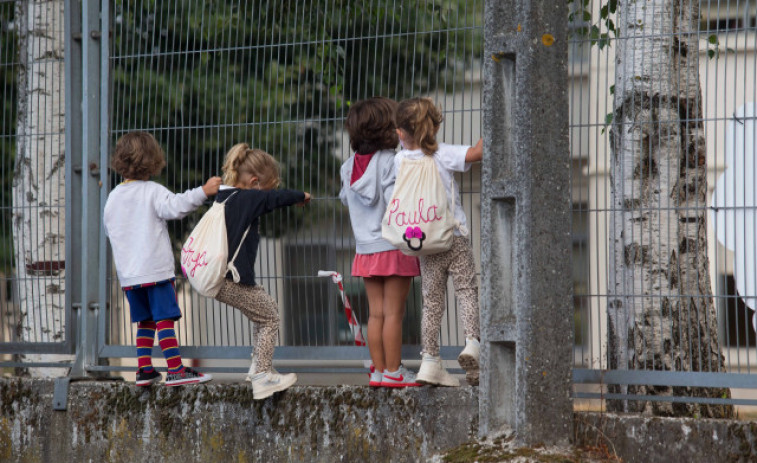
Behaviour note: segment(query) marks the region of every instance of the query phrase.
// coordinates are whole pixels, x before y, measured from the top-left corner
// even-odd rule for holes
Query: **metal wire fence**
[[[318,269],[336,270],[345,275],[345,288],[360,320],[367,320],[367,304],[361,280],[349,276],[354,246],[347,213],[338,199],[340,163],[351,154],[341,125],[351,102],[379,94],[399,100],[418,95],[432,96],[442,108],[446,119],[439,137],[447,143],[472,144],[480,137],[482,25],[483,2],[412,1],[398,2],[379,0],[358,4],[333,0],[310,2],[206,2],[192,0],[175,2],[121,1],[102,3],[109,30],[91,32],[107,46],[107,61],[100,70],[81,70],[72,62],[63,74],[63,2],[0,2],[0,66],[3,92],[1,124],[3,189],[0,198],[3,225],[0,322],[3,352],[34,352],[33,343],[50,339],[22,337],[26,321],[41,333],[64,332],[75,324],[69,307],[57,300],[64,291],[64,248],[72,243],[60,230],[68,210],[56,149],[64,147],[60,126],[49,115],[65,117],[64,83],[98,71],[109,80],[109,146],[130,130],[153,132],[167,154],[168,165],[156,180],[177,192],[200,185],[208,177],[219,173],[223,155],[234,144],[243,141],[273,154],[281,162],[283,186],[309,191],[314,197],[308,209],[273,212],[261,223],[262,238],[256,270],[258,280],[279,303],[282,321],[276,358],[305,359],[313,366],[333,359],[367,359],[366,350],[354,348],[337,290],[329,280],[316,277]],[[185,356],[198,358],[248,358],[252,337],[251,325],[235,310],[200,296],[179,275],[178,292],[184,316],[176,329]],[[101,259],[99,273],[106,275],[106,310],[98,310],[97,356],[111,361],[94,369],[119,370],[122,358],[134,357],[135,331],[110,259]],[[19,167],[25,164],[41,167],[30,175],[27,187],[42,177],[57,179],[56,187],[36,203],[24,203],[13,195],[20,180]],[[23,216],[38,216],[52,223],[30,224],[26,238],[44,235],[49,241],[35,240],[44,256],[16,255],[11,227]],[[420,285],[415,281],[409,298],[403,341],[410,356],[418,352],[421,302]],[[459,177],[465,209],[475,227],[480,202],[478,170]],[[446,346],[463,344],[451,291],[442,337]],[[176,250],[206,208],[183,220],[168,224]],[[105,177],[105,192],[122,180],[113,173]],[[56,36],[42,47],[30,37],[38,36]],[[88,40],[71,30],[72,44]],[[82,243],[70,251],[78,254],[92,243]],[[24,127],[24,113],[38,119]],[[29,62],[35,59],[48,68],[32,68]],[[53,321],[38,315],[59,314]],[[47,100],[31,97],[52,93]],[[26,140],[42,140],[32,147]],[[5,365],[18,366],[7,357]],[[33,307],[30,296],[40,299]]]
[[[756,386],[747,374],[753,372],[755,362],[754,309],[754,206],[754,105],[757,98],[757,72],[755,22],[757,2],[746,0],[697,0],[690,2],[646,2],[644,8],[635,8],[633,2],[571,1],[570,82],[573,220],[573,250],[576,356],[575,380],[579,383],[626,385],[623,390],[577,388],[580,397],[756,404],[745,389]],[[693,395],[682,388],[696,386],[731,387],[731,395],[700,393],[698,399],[676,397]],[[672,386],[665,399],[646,396],[655,393],[642,385]],[[694,371],[702,374],[670,376],[670,372]]]
[[[65,303],[65,201],[64,138],[65,116],[63,38],[64,34],[63,1],[34,5],[23,2],[0,2],[0,151],[0,229],[0,340],[4,352],[15,352],[30,361],[40,361],[39,353],[61,354],[71,352],[70,309]]]
[[[113,82],[111,124],[112,142],[127,131],[144,130],[153,133],[167,152],[168,166],[158,179],[176,192],[196,186],[212,175],[218,175],[224,154],[234,144],[243,141],[269,152],[281,162],[283,186],[308,191],[315,197],[304,211],[288,209],[267,215],[260,226],[263,235],[256,269],[257,279],[279,303],[282,318],[279,343],[292,349],[277,349],[277,358],[307,359],[311,366],[334,360],[368,358],[365,349],[316,349],[353,344],[336,287],[327,279],[317,277],[317,270],[337,270],[345,276],[345,288],[359,320],[367,321],[367,302],[361,280],[349,276],[354,248],[348,217],[338,198],[340,163],[351,154],[341,125],[351,102],[378,94],[399,100],[418,95],[431,95],[444,110],[445,120],[440,138],[449,143],[472,144],[480,137],[480,61],[482,50],[482,2],[392,1],[350,2],[333,1],[301,2],[136,2],[113,3],[113,34],[110,61]],[[177,329],[181,346],[236,347],[240,350],[188,350],[200,355],[248,357],[252,338],[251,326],[238,311],[197,295],[180,277],[178,288],[184,316]],[[136,335],[114,274],[110,269],[109,346],[131,346]],[[403,342],[415,354],[420,340],[420,280],[414,282],[404,323]],[[478,177],[473,171],[459,178],[467,214],[477,216],[480,203]],[[451,296],[443,337],[446,345],[461,346],[463,337],[458,328],[455,303]],[[177,247],[201,215],[201,210],[185,220],[168,224]],[[107,350],[128,355],[132,352]]]
[[[651,17],[616,2],[572,0],[569,50],[573,220],[573,270],[575,313],[575,375],[576,383],[730,387],[734,398],[704,398],[710,402],[757,404],[738,389],[754,387],[748,375],[757,361],[752,320],[755,299],[754,198],[755,102],[757,98],[757,3],[753,0],[698,0],[673,10],[656,1]],[[297,360],[314,367],[334,361],[367,359],[367,351],[354,348],[337,290],[330,281],[316,276],[318,270],[336,270],[345,275],[345,288],[360,321],[368,318],[362,282],[349,276],[354,247],[348,216],[338,199],[340,163],[350,155],[342,124],[350,103],[376,94],[398,99],[427,94],[437,101],[446,115],[440,138],[447,143],[472,144],[481,136],[482,1],[463,2],[434,0],[349,2],[343,1],[287,2],[197,1],[158,2],[146,1],[108,1],[107,62],[101,66],[109,81],[109,146],[130,130],[153,132],[167,154],[168,165],[157,180],[176,192],[195,187],[219,171],[224,153],[242,140],[270,152],[281,162],[283,186],[310,191],[314,198],[307,209],[278,211],[264,218],[256,274],[282,310],[277,359]],[[6,365],[16,365],[8,354],[71,353],[72,311],[64,305],[66,248],[72,242],[61,231],[70,207],[62,190],[61,118],[65,116],[64,80],[82,77],[64,66],[62,46],[63,2],[0,1],[0,109],[0,227],[0,345]],[[179,342],[189,358],[246,359],[253,339],[250,324],[235,310],[199,296],[179,276],[178,291],[184,316],[178,327]],[[99,271],[108,277],[97,355],[112,361],[107,369],[123,370],[122,360],[134,356],[135,331],[111,263],[104,258]],[[479,249],[480,170],[458,177],[476,255]],[[407,355],[418,355],[421,298],[418,280],[410,294],[403,338]],[[627,59],[644,69],[657,55],[639,51],[647,37],[661,39],[679,60],[669,66],[656,65],[648,76],[624,66]],[[443,355],[452,359],[463,342],[451,287],[442,335]],[[169,226],[176,250],[204,209]],[[619,163],[631,140],[638,141],[636,164]],[[675,166],[665,151],[673,137],[684,150]],[[607,397],[608,389],[585,391],[579,387],[575,397]],[[647,81],[648,98],[632,93],[636,81]],[[656,339],[676,341],[661,356],[655,349]],[[647,397],[644,391],[623,389],[617,398]],[[701,97],[680,96],[697,82]],[[676,109],[660,117],[665,101],[676,101]],[[676,198],[659,192],[678,181]],[[113,188],[121,179],[111,173],[104,188]],[[627,101],[641,108],[630,120]],[[682,271],[685,255],[696,269]],[[37,217],[23,230],[21,217]],[[627,19],[643,21],[631,32]],[[689,67],[692,55],[698,57],[694,75]],[[664,374],[685,371],[694,375],[673,377]]]

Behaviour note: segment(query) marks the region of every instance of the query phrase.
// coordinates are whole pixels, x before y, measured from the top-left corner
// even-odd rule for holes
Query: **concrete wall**
[[[352,386],[318,387],[296,387],[263,401],[255,401],[247,384],[216,384],[178,388],[155,387],[144,389],[122,382],[71,382],[67,411],[52,410],[54,385],[51,380],[0,379],[0,462],[180,462],[337,462],[420,462],[475,438],[478,427],[478,388],[411,388],[396,391]],[[606,448],[610,455],[616,454],[624,462],[744,462],[757,460],[757,422],[728,420],[668,418],[581,412],[573,414],[574,445]]]
[[[0,462],[151,462],[176,461],[180,463],[222,461],[390,462],[424,461],[432,455],[456,446],[474,437],[478,427],[478,388],[410,388],[396,391],[352,386],[324,387],[296,387],[263,401],[253,401],[251,388],[245,384],[215,384],[204,386],[138,388],[131,383],[115,382],[71,382],[66,411],[53,411],[53,381],[38,380],[0,379]]]
[[[671,418],[630,415],[619,415],[607,413],[576,413],[574,421],[575,436],[574,443],[578,446],[605,447],[610,455],[616,454],[624,463],[665,463],[676,462],[699,463],[753,462],[757,460],[757,422],[728,420]]]

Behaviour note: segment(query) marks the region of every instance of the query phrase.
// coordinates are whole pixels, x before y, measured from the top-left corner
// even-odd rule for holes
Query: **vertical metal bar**
[[[99,211],[98,217],[102,217],[109,190],[109,179],[110,113],[110,34],[111,15],[110,8],[110,0],[101,0],[100,25],[101,36],[100,43],[100,53],[99,124],[99,177],[98,181]],[[107,280],[109,258],[108,260],[107,243],[104,227],[98,227],[98,263],[97,272],[98,278],[97,307],[99,326],[95,354],[95,363],[99,363],[97,356],[100,348],[105,345],[109,328],[110,312],[107,304],[108,278]]]
[[[74,40],[74,36],[81,36],[81,22],[80,3],[75,0],[65,0],[64,8],[65,22],[64,54],[65,64],[65,110],[67,115],[65,127],[66,152],[65,165],[66,174],[65,191],[66,200],[65,251],[68,268],[65,274],[66,342],[72,350],[75,345],[79,345],[78,315],[82,310],[74,311],[73,306],[81,307],[80,275],[76,270],[80,261],[80,256],[75,254],[75,250],[81,249],[82,243],[79,214],[80,208],[81,188],[77,181],[79,175],[75,173],[75,166],[81,166],[81,135],[75,128],[81,127],[80,105],[73,103],[81,101],[81,42]]]
[[[100,9],[99,0],[85,0],[82,5],[82,98],[81,102],[82,110],[81,138],[82,142],[81,189],[81,232],[84,242],[99,242],[101,217],[99,177],[100,163],[100,68],[100,24],[99,19]],[[74,377],[84,377],[88,375],[87,369],[97,363],[97,349],[98,332],[96,303],[101,299],[98,294],[99,284],[99,245],[91,247],[85,245],[81,246],[81,266],[72,270],[81,272],[81,305],[80,318],[81,328],[78,339],[77,356],[70,375]]]

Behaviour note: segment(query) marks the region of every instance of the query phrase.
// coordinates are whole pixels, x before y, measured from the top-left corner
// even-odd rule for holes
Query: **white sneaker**
[[[480,366],[479,362],[480,344],[478,340],[472,337],[468,337],[466,340],[466,344],[464,349],[458,357],[458,361],[460,365],[466,372],[466,379],[469,384],[474,386],[479,384],[479,372]]]
[[[381,382],[380,386],[385,387],[399,388],[420,386],[421,384],[417,382],[416,374],[408,370],[401,364],[396,372],[389,372],[388,370],[384,370],[382,382]]]
[[[417,383],[443,386],[456,387],[460,385],[458,379],[450,375],[442,365],[441,360],[439,356],[434,356],[424,353],[422,356],[422,362],[416,378]]]
[[[255,377],[257,364],[257,359],[254,353],[252,354],[251,355],[252,361],[247,374],[244,381],[251,382],[253,377],[254,375]],[[271,367],[271,372],[278,374],[278,372],[275,368]]]
[[[295,373],[285,374],[280,374],[274,371],[255,374],[251,379],[253,394],[253,398],[256,400],[264,399],[272,395],[277,392],[287,389],[297,382],[297,377]]]
[[[256,360],[257,360],[255,355],[254,352],[251,356],[252,362],[245,379],[248,383],[252,381],[252,377],[256,374]]]
[[[369,386],[378,387],[382,385],[383,377],[383,373],[374,367],[374,365],[370,365],[369,382]]]

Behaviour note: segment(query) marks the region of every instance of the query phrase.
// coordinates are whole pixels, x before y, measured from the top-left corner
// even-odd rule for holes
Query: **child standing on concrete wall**
[[[104,227],[111,244],[118,277],[129,303],[132,322],[137,324],[137,345],[138,367],[136,382],[137,386],[147,386],[163,379],[152,365],[152,350],[156,331],[168,368],[166,387],[210,381],[211,376],[183,366],[173,324],[182,316],[175,293],[175,261],[167,228],[166,221],[181,218],[198,208],[208,197],[217,193],[221,182],[220,177],[211,177],[204,186],[198,187],[181,194],[174,194],[163,186],[148,179],[162,171],[166,164],[163,151],[152,135],[144,132],[131,132],[119,138],[112,159],[112,168],[125,179],[110,192],[104,210]]]
[[[258,229],[261,216],[278,208],[294,205],[303,205],[311,199],[309,193],[294,190],[276,189],[280,183],[278,162],[269,154],[259,149],[252,149],[244,142],[232,147],[226,155],[222,169],[224,182],[215,201],[225,202],[228,250],[240,249],[233,263],[234,270],[229,272],[215,299],[238,309],[253,322],[253,333],[255,345],[247,378],[252,384],[254,399],[263,399],[290,387],[298,380],[294,373],[280,374],[271,367],[279,325],[279,315],[277,303],[260,285],[256,284],[254,269],[260,237]],[[233,251],[229,256],[229,260],[233,259]]]
[[[453,192],[454,173],[467,171],[472,163],[481,161],[483,152],[481,139],[474,147],[449,145],[437,143],[436,136],[442,121],[442,113],[429,98],[414,98],[400,102],[396,112],[396,130],[403,148],[394,158],[396,172],[404,159],[418,159],[424,156],[433,156],[450,202],[455,202],[455,219],[462,225],[455,230],[452,248],[440,253],[420,257],[423,299],[422,334],[422,362],[417,378],[419,383],[446,386],[459,386],[459,381],[445,370],[441,364],[439,340],[448,276],[452,276],[466,339],[466,346],[457,360],[466,372],[466,378],[470,384],[477,385],[479,376],[479,343],[480,339],[478,289],[473,252],[469,239],[461,234],[460,229],[465,230],[467,221],[459,196]]]
[[[356,253],[352,268],[352,275],[363,278],[369,305],[367,340],[373,365],[369,382],[370,386],[396,387],[419,386],[415,379],[415,374],[407,370],[401,363],[402,327],[406,301],[413,277],[419,275],[418,259],[403,254],[382,237],[381,222],[394,186],[394,155],[398,141],[394,124],[394,112],[398,103],[388,98],[375,97],[354,103],[350,108],[345,123],[354,154],[341,167],[341,201],[349,208],[351,223],[356,243]]]

